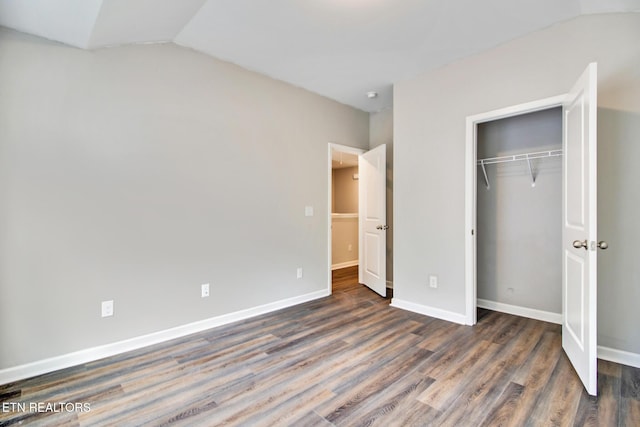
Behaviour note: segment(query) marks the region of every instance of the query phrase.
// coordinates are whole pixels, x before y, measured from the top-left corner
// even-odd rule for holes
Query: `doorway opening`
[[[329,290],[330,294],[344,285],[348,285],[358,281],[359,252],[359,181],[358,156],[366,151],[360,149],[334,144],[329,144],[329,163],[328,167],[329,183],[329,256]]]
[[[466,214],[467,222],[466,245],[466,323],[473,326],[477,321],[477,308],[480,307],[562,324],[561,289],[562,258],[560,252],[546,271],[535,267],[541,261],[528,262],[527,257],[536,257],[535,250],[546,251],[544,234],[558,240],[561,234],[562,186],[562,103],[565,97],[559,96],[473,116],[467,118],[467,151]],[[555,296],[543,301],[545,294],[535,288],[536,280],[545,280],[545,287]],[[560,250],[562,244],[559,240],[556,245],[543,259]],[[527,271],[535,273],[532,283],[525,275]],[[526,228],[535,222],[535,228]],[[542,233],[535,236],[534,229]]]
[[[562,107],[547,109],[479,123],[476,129],[477,159],[476,215],[476,252],[478,261],[476,275],[477,307],[561,324],[562,318]]]
[[[358,168],[357,175],[351,171],[347,173],[347,178],[357,182],[358,195],[357,210],[357,218],[353,218],[353,211],[342,214],[357,224],[357,252],[355,250],[355,243],[346,242],[347,253],[352,252],[351,260],[355,259],[355,253],[357,253],[358,276],[358,281],[383,297],[387,297],[386,276],[386,234],[389,227],[386,222],[386,145],[382,144],[368,151],[330,143],[328,155],[328,213],[328,270],[330,274],[333,265],[344,266],[341,262],[352,262],[354,261],[341,261],[333,258],[334,239],[338,244],[338,239],[332,237],[332,229],[334,225],[334,219],[331,213],[334,197],[332,189],[333,185],[333,162],[342,160],[344,165],[345,154],[357,154]],[[332,291],[331,275],[329,274],[328,287],[329,295]]]

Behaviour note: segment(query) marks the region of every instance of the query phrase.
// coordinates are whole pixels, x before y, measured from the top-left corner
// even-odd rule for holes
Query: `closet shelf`
[[[513,155],[488,158],[477,160],[477,165],[482,167],[485,182],[487,189],[490,189],[490,185],[486,171],[486,165],[519,161],[527,161],[530,175],[531,175],[532,182],[531,186],[535,188],[535,180],[536,176],[533,171],[531,164],[531,160],[562,156],[562,150],[550,150],[548,151],[533,152]]]
[[[333,213],[331,214],[333,219],[343,219],[358,218],[358,213],[356,212],[354,213]]]

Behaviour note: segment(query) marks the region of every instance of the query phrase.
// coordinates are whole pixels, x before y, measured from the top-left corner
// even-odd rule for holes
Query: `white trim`
[[[597,346],[597,357],[600,359],[633,367],[640,368],[640,354],[615,349],[601,346]]]
[[[506,313],[514,315],[538,320],[558,324],[562,324],[562,314],[545,311],[519,306],[481,299],[477,299],[477,307]]]
[[[332,271],[335,270],[348,267],[357,266],[358,266],[359,262],[357,258],[354,260],[348,261],[340,263],[334,264],[332,264],[331,269]]]
[[[331,276],[332,267],[332,206],[332,150],[337,150],[335,151],[359,155],[365,152],[367,150],[343,145],[331,142],[328,142],[328,158],[327,181],[328,185],[327,187],[328,195],[327,200],[328,224],[327,229],[328,235],[327,240],[328,244],[327,252],[328,250],[327,267],[327,291],[330,296],[332,292],[332,274]]]
[[[472,119],[476,124],[530,113],[546,110],[552,108],[562,106],[568,94],[562,94],[551,97],[524,103],[473,115],[468,117],[468,119]]]
[[[322,290],[250,308],[187,324],[173,328],[113,343],[86,349],[5,369],[0,370],[0,385],[70,367],[89,362],[171,340],[216,327],[268,313],[330,295],[326,290]]]
[[[477,278],[476,265],[476,228],[477,152],[476,130],[477,124],[485,122],[544,110],[561,106],[566,98],[566,94],[556,96],[507,107],[466,117],[465,174],[465,317],[465,323],[472,325],[476,323],[476,306],[477,302],[476,285]]]
[[[477,165],[476,123],[474,116],[466,117],[466,127],[465,168],[466,172],[465,183],[465,298],[465,323],[469,325],[475,325],[477,322],[476,299],[476,279],[476,264],[477,260],[476,255],[476,222],[477,216],[476,211],[477,171]]]
[[[391,302],[390,306],[428,316],[464,325],[466,324],[466,317],[462,314],[448,311],[437,308],[415,303],[409,301],[393,298]]]

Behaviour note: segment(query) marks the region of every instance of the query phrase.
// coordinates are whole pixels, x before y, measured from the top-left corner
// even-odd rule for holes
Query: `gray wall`
[[[490,185],[487,189],[481,167],[477,167],[477,297],[486,300],[555,313],[562,313],[561,299],[562,262],[561,258],[562,172],[561,156],[531,161],[536,178],[536,187],[531,186],[531,177],[527,163],[523,161],[495,164],[485,166]],[[560,107],[538,112],[482,123],[477,126],[477,154],[479,159],[562,148],[562,112]]]
[[[602,103],[598,111],[598,230],[599,238],[611,244],[607,250],[598,252],[598,344],[633,352],[640,353],[640,313],[637,306],[640,301],[640,265],[637,244],[640,240],[640,225],[637,221],[640,217],[640,170],[637,163],[640,158],[640,106],[626,111],[611,107],[609,103]],[[640,80],[640,55],[636,55],[636,81]],[[629,95],[640,101],[640,84],[636,82],[636,90]],[[622,80],[619,84],[624,86],[626,82]]]
[[[87,52],[0,29],[0,369],[48,358],[326,289],[329,278],[327,252],[327,142],[367,148],[369,139],[369,114],[172,44],[129,46]],[[115,317],[100,318],[100,301],[114,299]],[[200,299],[201,283],[211,283],[211,298]],[[305,218],[304,206],[313,205],[316,215]],[[304,279],[296,280],[296,267],[304,267]]]
[[[386,178],[387,182],[386,186],[387,206],[386,213],[388,226],[386,244],[386,271],[387,285],[391,287],[393,282],[393,238],[394,234],[393,201],[393,109],[387,109],[380,112],[370,114],[370,141],[369,148],[372,149],[382,144],[386,144],[386,155],[387,169]]]
[[[585,16],[551,27],[398,84],[394,88],[394,297],[417,304],[463,315],[465,307],[465,120],[467,116],[566,93],[590,61],[598,61],[599,151],[599,237],[610,242],[611,250],[599,252],[598,344],[604,346],[640,354],[640,312],[636,306],[640,298],[640,266],[635,243],[640,237],[637,219],[640,215],[637,184],[640,180],[640,169],[633,164],[640,156],[638,125],[640,110],[640,13]],[[439,274],[440,284],[436,290],[428,286],[428,274]]]

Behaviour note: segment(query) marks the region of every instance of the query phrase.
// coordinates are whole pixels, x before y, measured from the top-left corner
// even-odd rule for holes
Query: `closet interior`
[[[332,157],[332,187],[331,191],[332,221],[331,231],[332,235],[332,270],[350,267],[358,265],[359,250],[358,245],[359,241],[358,230],[358,155],[341,152],[333,152]]]
[[[559,318],[562,312],[561,299],[562,266],[561,255],[562,174],[562,109],[559,107],[482,123],[477,126],[477,258],[477,306],[500,311],[529,313],[535,311],[545,314],[547,318]]]

